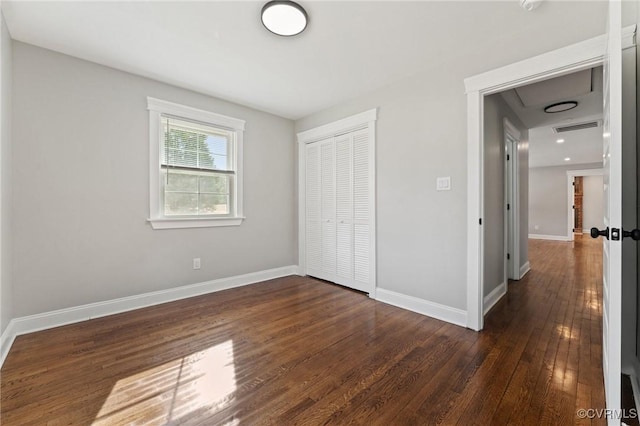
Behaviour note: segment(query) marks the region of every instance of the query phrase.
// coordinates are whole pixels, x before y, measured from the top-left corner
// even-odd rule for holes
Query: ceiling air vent
[[[563,126],[553,127],[553,131],[556,133],[562,133],[579,130],[599,127],[601,124],[601,120],[593,121],[582,123]]]

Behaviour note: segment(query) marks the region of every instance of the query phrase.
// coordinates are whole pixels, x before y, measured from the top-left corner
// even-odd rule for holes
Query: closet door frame
[[[377,119],[377,107],[370,110],[324,125],[303,132],[297,133],[298,146],[298,275],[306,276],[306,169],[306,145],[321,140],[358,130],[367,129],[369,146],[369,210],[370,248],[369,252],[370,268],[369,275],[370,279],[368,293],[370,297],[375,298],[377,277],[376,270],[376,215],[375,142],[375,123]]]

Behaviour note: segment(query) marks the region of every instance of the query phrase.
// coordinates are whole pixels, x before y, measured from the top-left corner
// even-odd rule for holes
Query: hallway
[[[511,349],[501,353],[503,370],[496,372],[497,376],[485,385],[499,387],[500,375],[515,368],[505,388],[492,423],[497,424],[507,420],[527,424],[592,424],[587,419],[582,423],[576,416],[577,410],[583,408],[604,408],[604,392],[602,364],[602,242],[585,236],[576,238],[573,243],[541,240],[529,240],[529,251],[532,268],[522,281],[510,282],[508,294],[486,317],[484,334],[488,334],[500,346],[509,345]],[[604,420],[594,420],[594,424],[605,424]],[[516,361],[514,354],[521,354]]]

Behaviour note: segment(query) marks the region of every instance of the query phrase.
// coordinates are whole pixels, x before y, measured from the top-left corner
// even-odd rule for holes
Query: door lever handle
[[[598,228],[594,227],[592,227],[590,231],[590,236],[593,238],[598,238],[599,236],[603,236],[608,239],[609,239],[609,227],[608,227],[604,230],[598,230]]]
[[[640,229],[638,229],[636,228],[631,231],[627,231],[623,230],[622,233],[623,238],[630,237],[635,241],[636,241],[640,240]]]

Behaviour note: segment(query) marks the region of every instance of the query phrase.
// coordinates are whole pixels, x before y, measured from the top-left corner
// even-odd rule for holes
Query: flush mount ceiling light
[[[574,101],[566,101],[564,102],[556,103],[548,106],[544,108],[544,112],[547,113],[557,113],[567,111],[575,108],[578,106],[578,102]]]
[[[569,161],[572,159],[570,157],[566,157],[565,156],[564,161]]]
[[[308,17],[306,11],[298,4],[292,1],[282,0],[276,0],[266,3],[262,9],[261,17],[263,25],[271,32],[277,35],[284,36],[294,36],[302,32],[307,27]]]

